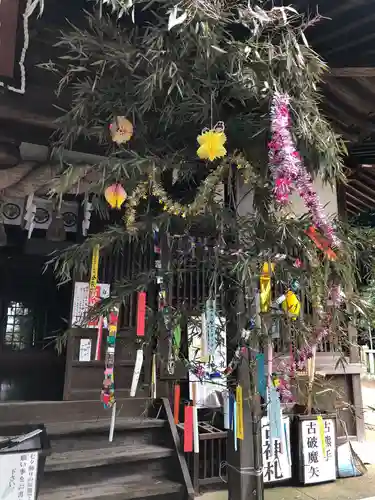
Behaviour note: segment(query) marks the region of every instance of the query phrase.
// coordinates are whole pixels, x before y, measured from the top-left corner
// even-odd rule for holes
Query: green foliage
[[[57,147],[70,148],[80,136],[96,140],[108,147],[108,154],[101,164],[95,166],[99,181],[89,189],[98,199],[105,186],[115,181],[122,183],[128,193],[126,225],[113,226],[54,257],[51,261],[61,281],[69,280],[74,273],[83,274],[88,270],[93,245],[100,244],[102,251],[122,252],[123,246],[134,239],[147,240],[155,223],[171,239],[192,234],[197,230],[214,238],[215,256],[200,266],[208,277],[211,295],[216,294],[212,283],[219,283],[226,291],[244,294],[246,305],[241,316],[241,325],[246,326],[254,314],[254,302],[261,264],[275,260],[277,254],[286,254],[286,260],[277,265],[273,282],[280,294],[290,287],[292,280],[299,280],[305,308],[318,300],[326,307],[331,286],[340,282],[346,291],[346,307],[335,308],[331,325],[336,335],[346,337],[345,329],[353,310],[366,313],[366,305],[358,294],[358,284],[361,278],[358,267],[359,258],[367,270],[373,269],[373,255],[368,249],[374,237],[338,224],[338,235],[342,242],[336,262],[329,262],[303,232],[312,223],[308,215],[298,220],[277,212],[272,200],[267,163],[267,136],[269,132],[269,105],[275,91],[290,94],[294,137],[310,169],[333,185],[343,176],[341,158],[346,149],[319,110],[319,84],[327,66],[308,44],[304,32],[314,19],[307,20],[290,7],[265,9],[262,2],[205,0],[184,0],[174,12],[175,2],[171,0],[148,3],[117,0],[103,1],[102,16],[88,15],[88,29],[74,28],[64,35],[59,44],[67,53],[52,69],[63,72],[59,92],[68,87],[73,93],[72,106],[61,119]],[[205,127],[212,127],[219,121],[225,122],[228,156],[222,160],[206,163],[197,160],[197,137]],[[115,284],[112,299],[100,306],[107,309],[113,301],[123,301],[136,290],[146,288],[156,276],[151,271]],[[134,125],[134,135],[128,144],[119,147],[110,142],[109,125],[115,116],[126,116]],[[309,315],[294,322],[284,314],[283,320],[290,338],[303,337],[297,344],[301,346],[316,325]],[[246,181],[254,200],[254,213],[238,216],[239,200],[232,185]],[[86,174],[88,170],[71,165],[53,189],[60,196]],[[280,318],[280,308],[276,307],[262,316],[259,334],[268,337],[274,318]],[[181,269],[178,258],[170,252],[169,270],[164,270],[166,281],[173,273],[192,272]],[[215,194],[219,181],[225,182],[228,193],[226,205],[215,202]],[[161,322],[158,313],[150,313],[149,328],[155,332]],[[172,14],[184,15],[183,22],[168,29],[168,23]],[[300,270],[293,266],[293,255],[297,255],[305,264]],[[187,206],[184,220],[178,216],[177,203]],[[171,312],[180,318],[191,313],[180,307]],[[106,17],[105,6],[113,7],[119,16]],[[160,199],[169,212],[162,213]],[[205,306],[199,302],[196,313]]]

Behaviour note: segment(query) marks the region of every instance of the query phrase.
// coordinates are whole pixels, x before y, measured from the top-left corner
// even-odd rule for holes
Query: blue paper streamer
[[[216,335],[216,301],[210,299],[206,301],[206,323],[207,337],[207,341],[208,355],[213,356],[217,348]]]
[[[234,404],[234,398],[232,393],[229,393],[229,429],[232,430],[233,430],[233,422]]]
[[[279,395],[274,385],[269,388],[269,412],[270,438],[272,442],[275,438],[281,440],[282,436],[281,408],[280,400]]]
[[[263,353],[260,353],[256,355],[257,377],[257,389],[260,395],[264,398],[266,397],[266,385],[265,364],[265,357]]]

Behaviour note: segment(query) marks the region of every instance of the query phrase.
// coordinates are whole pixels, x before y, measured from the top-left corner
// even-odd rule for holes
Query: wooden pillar
[[[237,373],[237,384],[241,385],[243,394],[243,416],[244,440],[237,440],[237,450],[235,450],[234,443],[235,436],[232,431],[228,432],[227,453],[228,471],[228,500],[263,500],[263,474],[260,472],[262,468],[261,437],[261,412],[259,395],[255,395],[257,385],[256,376],[249,363],[249,349],[241,358]],[[238,199],[241,200],[237,208],[238,215],[243,216],[253,212],[253,193],[248,191],[247,186],[238,184],[237,189]],[[237,295],[237,308],[232,327],[234,337],[239,339],[244,326],[241,313],[244,309],[244,298],[241,293]],[[251,338],[254,343],[251,347],[255,352],[259,349],[258,336],[253,334]]]
[[[365,426],[363,412],[363,403],[361,381],[360,373],[351,375],[353,396],[353,404],[355,411],[355,415],[356,433],[358,441],[365,441]],[[349,322],[348,327],[349,355],[350,363],[361,363],[359,348],[357,345],[357,330],[353,323]],[[337,190],[338,212],[339,219],[346,222],[348,218],[346,203],[346,194],[345,185],[342,183],[337,183]]]

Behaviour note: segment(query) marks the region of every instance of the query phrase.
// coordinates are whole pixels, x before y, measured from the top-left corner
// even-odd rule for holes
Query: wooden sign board
[[[336,462],[336,422],[334,418],[327,418],[323,415],[324,431],[324,435],[320,431],[317,419],[304,417],[299,423],[300,426],[299,435],[301,449],[300,456],[302,460],[301,481],[304,484],[314,484],[332,481],[336,481]]]
[[[18,22],[20,18],[20,6],[21,0],[2,0],[0,3],[0,77],[14,78],[14,74],[16,61],[16,51],[18,28]]]
[[[36,500],[37,479],[38,457],[38,452],[29,453],[25,452],[23,453],[6,453],[0,456],[0,498],[11,500]]]
[[[290,417],[283,417],[281,423],[281,428],[282,434],[281,439],[277,438],[273,438],[271,439],[269,422],[267,417],[263,417],[261,423],[263,466],[263,481],[270,484],[278,482],[283,482],[291,479],[292,475],[291,450],[290,437]]]

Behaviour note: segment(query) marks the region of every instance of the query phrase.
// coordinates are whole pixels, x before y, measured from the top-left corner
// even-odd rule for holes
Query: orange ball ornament
[[[126,191],[121,184],[117,183],[110,186],[105,189],[104,195],[106,200],[112,209],[117,209],[119,210],[125,201],[127,197]]]

